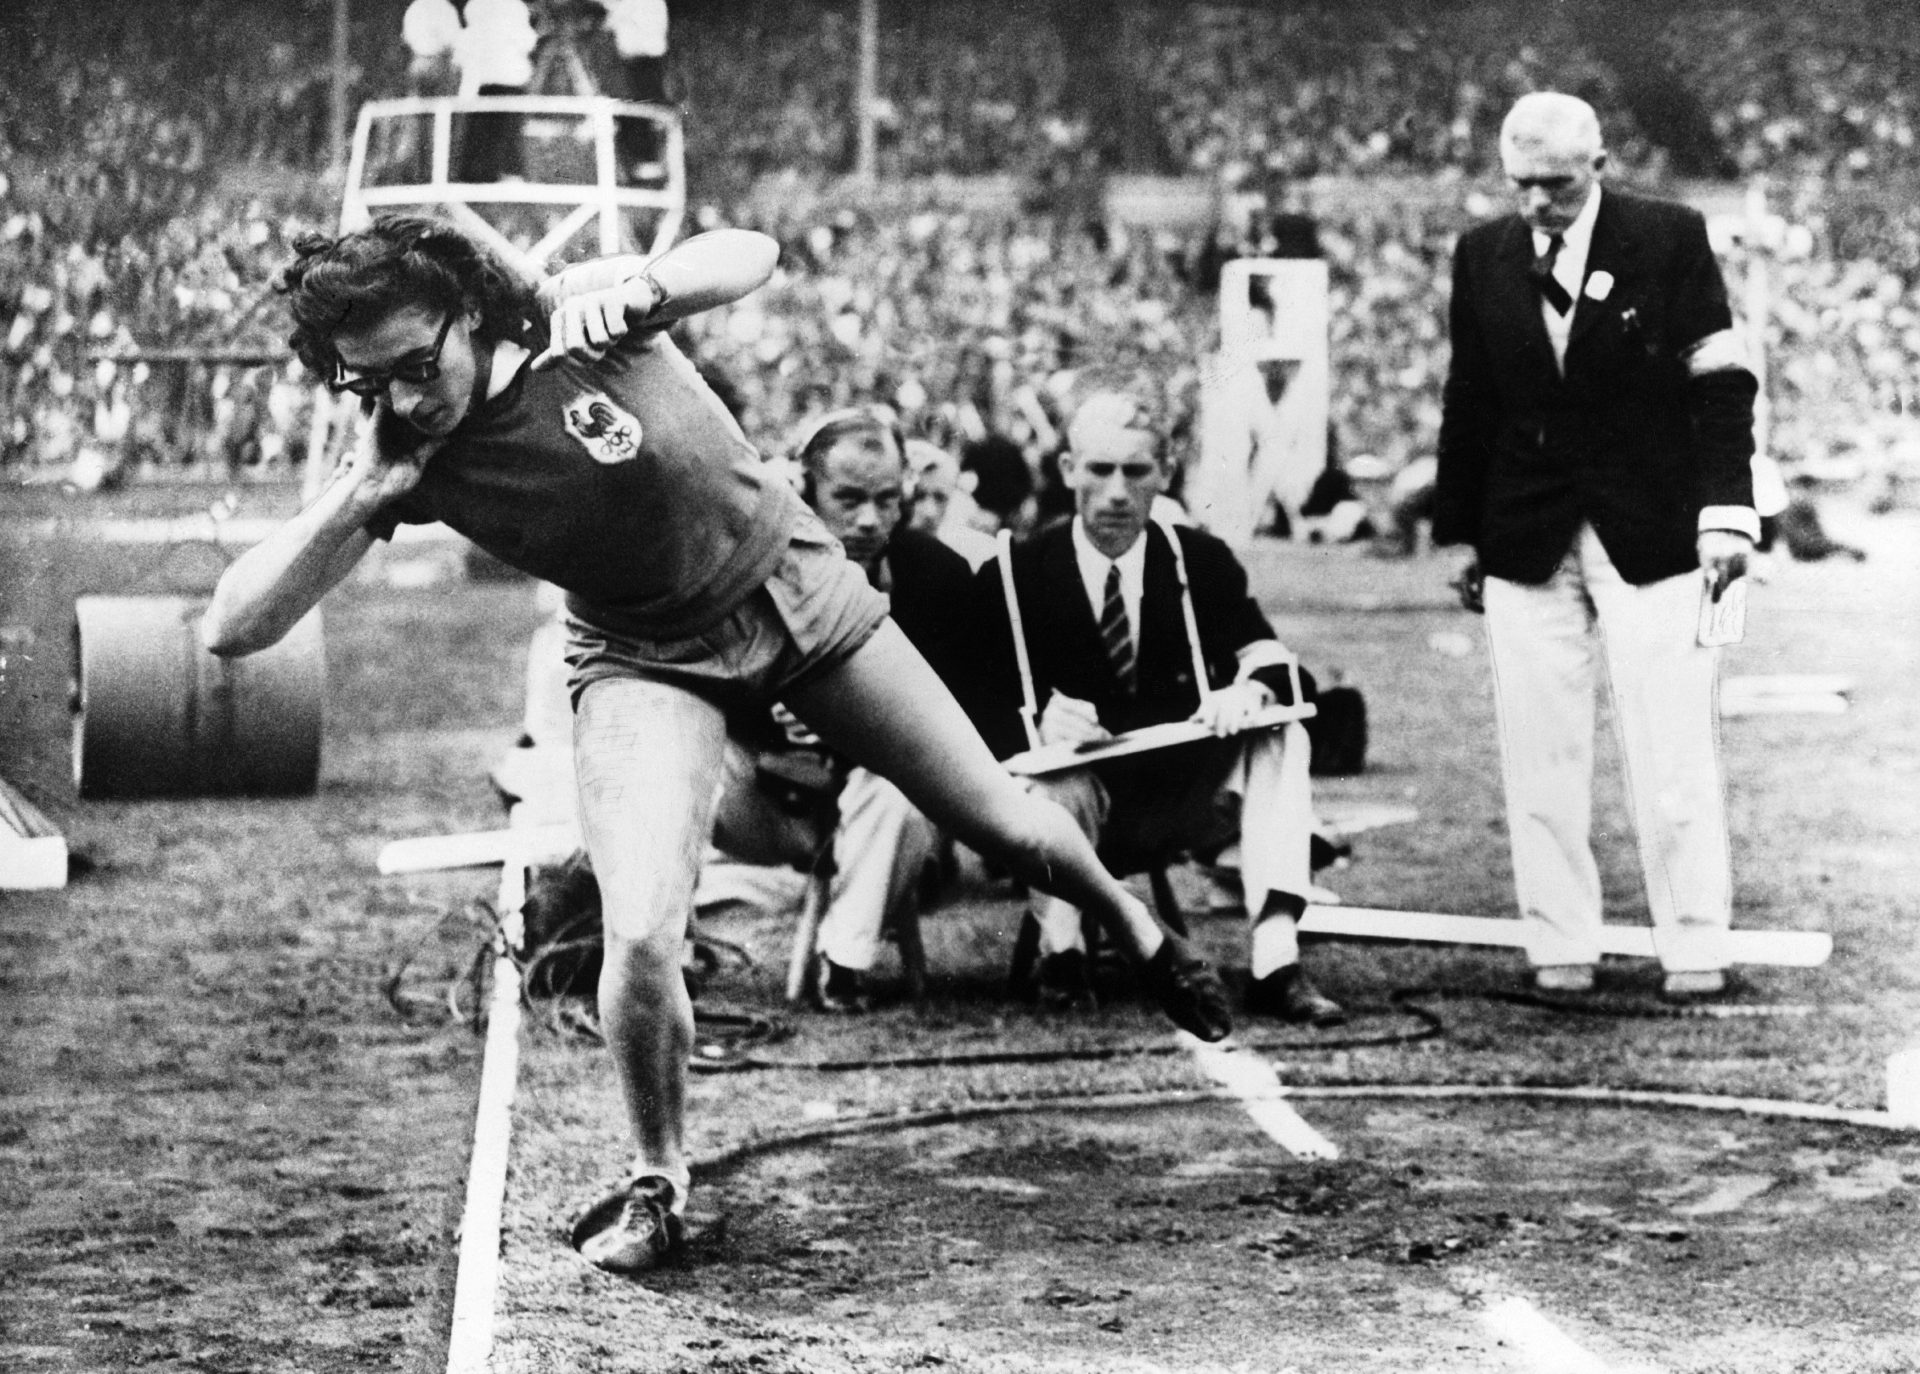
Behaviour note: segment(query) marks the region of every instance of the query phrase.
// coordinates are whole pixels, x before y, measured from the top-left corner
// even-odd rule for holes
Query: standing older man
[[[1249,590],[1246,572],[1223,542],[1196,529],[1164,527],[1150,517],[1170,475],[1157,430],[1137,397],[1110,391],[1091,395],[1073,414],[1059,471],[1075,502],[1075,514],[1012,549],[1012,567],[1044,744],[1083,744],[1134,728],[1192,718],[1211,726],[1217,738],[1037,778],[1035,788],[1067,809],[1097,845],[1139,854],[1240,845],[1245,906],[1252,925],[1250,1012],[1319,1025],[1338,1024],[1345,1013],[1302,975],[1296,932],[1310,882],[1311,809],[1307,734],[1302,725],[1242,733],[1252,717],[1275,702],[1292,703],[1291,654],[1280,644]],[[974,574],[984,622],[980,724],[986,740],[1002,758],[1028,746],[1019,708],[1024,696],[998,559]],[[1027,921],[1021,947],[1038,947],[1031,969],[1017,956],[1017,990],[1059,1009],[1089,1004],[1094,997],[1078,909],[1049,897]],[[1198,653],[1189,645],[1188,623],[1198,625]],[[1207,682],[1195,682],[1196,659],[1203,659]],[[1190,589],[1192,622],[1182,605]]]
[[[1536,92],[1517,101],[1502,127],[1500,150],[1519,213],[1469,230],[1456,247],[1450,317],[1453,355],[1445,390],[1434,505],[1434,542],[1473,546],[1459,583],[1469,608],[1486,612],[1517,894],[1538,987],[1561,992],[1590,989],[1599,952],[1602,894],[1590,840],[1595,681],[1603,666],[1611,687],[1666,995],[1683,999],[1724,989],[1732,890],[1714,703],[1717,650],[1696,642],[1703,592],[1715,599],[1742,574],[1758,529],[1751,496],[1752,408],[1755,389],[1700,213],[1600,186],[1607,159],[1594,109],[1569,95]]]

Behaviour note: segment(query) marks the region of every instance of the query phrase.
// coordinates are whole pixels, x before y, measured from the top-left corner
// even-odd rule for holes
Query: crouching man
[[[822,918],[808,988],[821,1010],[856,1013],[869,1006],[869,978],[886,928],[906,920],[942,843],[936,828],[891,782],[864,768],[835,769],[823,746],[790,715],[775,708],[773,721],[736,722],[740,745],[731,750],[720,817],[762,817],[764,826],[781,827],[780,812],[738,794],[736,788],[787,789],[791,800],[802,805],[809,783],[777,758],[818,748],[825,775],[811,786],[824,789],[839,783],[830,903]],[[908,478],[906,445],[889,411],[876,407],[832,411],[803,425],[793,450],[803,499],[890,604],[890,614],[943,680],[953,686],[967,651],[971,588],[969,563],[939,540],[904,524]],[[696,906],[708,908],[730,901],[766,899],[769,885],[739,871],[737,863],[708,864],[696,895]],[[720,834],[721,853],[765,859],[783,843],[777,835]]]

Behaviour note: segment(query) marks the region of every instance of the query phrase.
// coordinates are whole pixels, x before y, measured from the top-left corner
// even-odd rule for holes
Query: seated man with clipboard
[[[1344,1021],[1343,1009],[1312,986],[1300,969],[1296,930],[1310,882],[1309,742],[1301,720],[1313,692],[1248,591],[1246,572],[1223,542],[1194,529],[1159,524],[1150,515],[1168,480],[1167,462],[1149,412],[1135,396],[1107,390],[1088,397],[1069,422],[1060,475],[1074,497],[1075,514],[1016,547],[1003,536],[999,556],[975,575],[984,628],[979,725],[997,757],[1072,814],[1111,862],[1151,862],[1240,841],[1246,910],[1252,923],[1250,1012],[1323,1027]],[[1044,897],[1025,919],[1020,949],[1039,949],[1033,964],[1016,955],[1016,990],[1056,1009],[1092,1005],[1093,990],[1080,913],[1064,902]]]

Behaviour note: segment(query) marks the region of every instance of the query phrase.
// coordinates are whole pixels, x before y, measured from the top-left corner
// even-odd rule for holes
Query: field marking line
[[[1742,1098],[1663,1091],[1585,1086],[1544,1086],[1468,1083],[1462,1084],[1307,1085],[1294,1090],[1299,1096],[1316,1099],[1343,1099],[1385,1097],[1409,1100],[1482,1099],[1511,1099],[1556,1102],[1584,1102],[1603,1107],[1657,1107],[1754,1115],[1766,1118],[1836,1122],[1904,1133],[1920,1127],[1920,1121],[1905,1123],[1886,1110],[1836,1108],[1822,1104],[1763,1098]]]
[[[1295,1156],[1312,1159],[1339,1159],[1340,1149],[1303,1118],[1286,1099],[1288,1093],[1271,1064],[1256,1053],[1228,1043],[1208,1044],[1182,1030],[1175,1034],[1186,1045],[1203,1074],[1234,1097],[1263,1132]]]
[[[1618,1374],[1615,1368],[1580,1345],[1524,1298],[1510,1295],[1494,1302],[1480,1313],[1482,1322],[1510,1356],[1525,1369],[1542,1374]]]
[[[506,951],[521,942],[520,913],[526,895],[525,863],[510,855],[502,865],[498,903],[506,942],[495,959],[473,1143],[460,1236],[447,1365],[448,1374],[487,1374],[492,1350],[502,1245],[502,1218],[511,1132],[511,1110],[517,1082],[521,987],[519,970]]]

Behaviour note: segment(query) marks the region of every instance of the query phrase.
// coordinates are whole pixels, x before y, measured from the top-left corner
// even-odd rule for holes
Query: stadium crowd
[[[1916,166],[1920,113],[1915,83],[1920,61],[1911,25],[1897,17],[1889,34],[1886,15],[1857,26],[1821,10],[1782,6],[1761,9],[1676,7],[1663,34],[1666,46],[1713,113],[1714,128],[1741,174],[1835,178],[1911,173]]]
[[[333,219],[323,168],[327,147],[325,6],[302,6],[295,24],[263,5],[179,4],[164,28],[134,24],[135,7],[95,6],[81,13],[35,2],[12,17],[0,93],[0,406],[0,459],[12,472],[63,470],[91,448],[118,462],[244,466],[296,453],[307,400],[296,376],[240,360],[280,350],[268,283],[294,232]],[[692,188],[707,220],[765,228],[786,248],[780,276],[756,298],[696,323],[700,353],[739,390],[757,439],[776,446],[794,417],[825,402],[886,398],[917,432],[957,440],[993,430],[1029,442],[1062,378],[1096,358],[1152,380],[1181,433],[1190,428],[1200,366],[1216,341],[1208,253],[1258,248],[1231,223],[1207,235],[1087,223],[1085,213],[1000,215],[934,192],[900,215],[820,194],[747,197],[755,177],[820,189],[849,165],[857,19],[851,5],[737,0],[675,13],[672,85],[687,118]],[[1431,450],[1445,359],[1445,278],[1454,236],[1500,203],[1487,168],[1497,119],[1517,92],[1549,82],[1585,94],[1604,110],[1616,159],[1630,178],[1658,179],[1665,158],[1636,125],[1613,73],[1564,14],[1525,20],[1483,7],[1308,9],[1199,4],[1123,10],[1125,42],[1103,71],[1139,84],[1125,96],[1153,119],[1132,151],[1140,170],[1203,175],[1229,193],[1288,187],[1315,214],[1332,277],[1336,451],[1376,457],[1389,470]],[[1774,218],[1757,240],[1724,246],[1730,281],[1764,264],[1774,305],[1766,328],[1776,450],[1815,458],[1906,415],[1920,349],[1920,234],[1892,179],[1914,170],[1910,53],[1895,44],[1849,47],[1785,5],[1759,4],[1665,19],[1664,44],[1742,173],[1768,176]],[[889,178],[1008,173],[1032,186],[1086,163],[1093,120],[1075,104],[1077,53],[1065,22],[1021,24],[993,4],[887,12],[882,28],[880,173]],[[353,97],[405,90],[397,5],[355,7]],[[150,352],[217,345],[235,360],[213,365],[103,361],[136,345]]]

